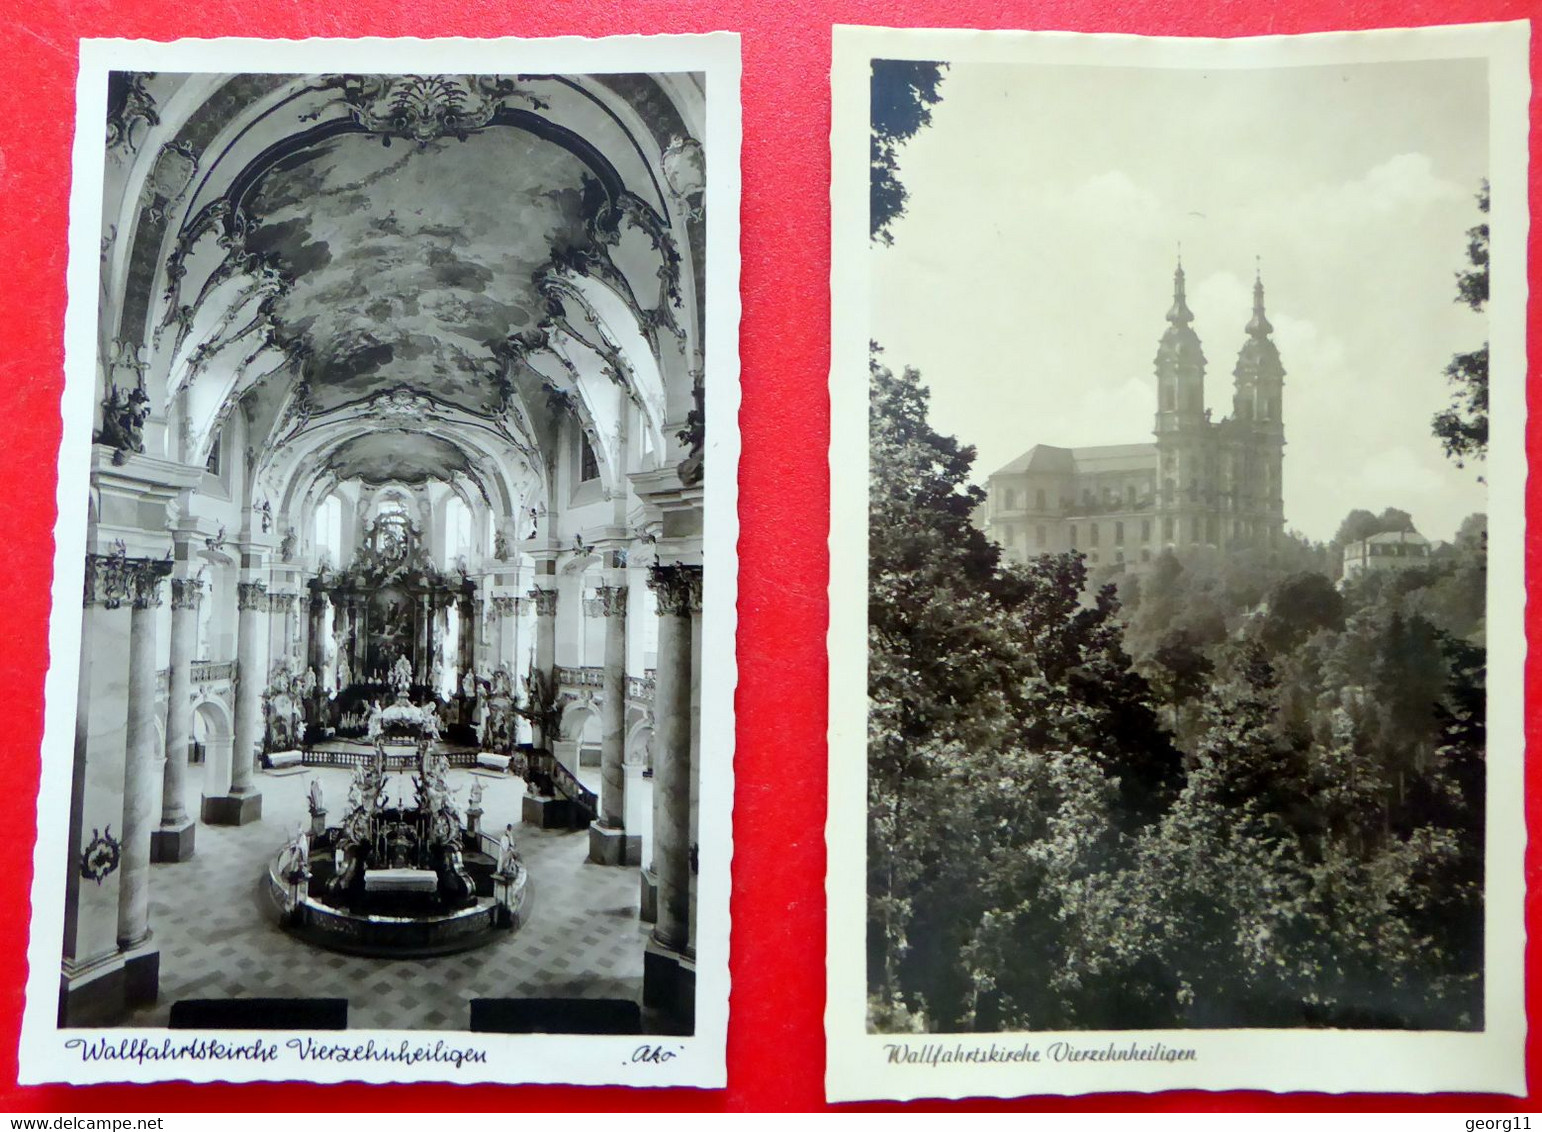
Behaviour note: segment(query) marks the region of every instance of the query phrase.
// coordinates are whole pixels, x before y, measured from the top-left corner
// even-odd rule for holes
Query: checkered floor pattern
[[[287,935],[273,923],[260,882],[267,861],[307,818],[306,796],[312,776],[320,779],[329,808],[342,806],[350,773],[326,767],[299,775],[258,774],[256,784],[263,794],[263,820],[240,828],[199,825],[194,857],[186,862],[151,866],[151,926],[160,950],[160,1000],[124,1018],[123,1026],[165,1027],[171,1004],[179,999],[237,997],[340,997],[349,1000],[349,1028],[466,1030],[471,999],[481,997],[582,997],[640,1000],[646,926],[638,921],[639,870],[588,864],[588,831],[543,831],[519,824],[523,783],[517,778],[491,779],[453,770],[450,782],[462,804],[473,780],[483,783],[483,829],[496,830],[513,821],[533,888],[533,904],[528,923],[510,937],[470,952],[428,959],[392,960],[346,956],[311,947]],[[189,767],[188,798],[199,798],[201,767]]]

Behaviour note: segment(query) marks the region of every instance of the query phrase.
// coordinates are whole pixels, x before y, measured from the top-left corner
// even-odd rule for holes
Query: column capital
[[[83,606],[100,605],[107,609],[117,609],[127,600],[139,609],[160,605],[159,582],[171,574],[173,564],[170,559],[130,558],[123,543],[119,542],[110,554],[87,554],[83,596]]]
[[[171,574],[173,564],[170,559],[141,559],[131,561],[132,608],[137,609],[147,609],[157,607],[161,604],[160,589],[160,582]]]
[[[238,609],[242,611],[251,610],[262,610],[266,603],[266,584],[259,580],[238,583],[237,589],[238,595]]]
[[[173,610],[195,608],[202,594],[203,588],[202,578],[198,576],[183,578],[171,578],[171,606]]]
[[[509,594],[493,594],[489,599],[496,614],[503,617],[513,616],[518,614],[520,600],[517,595]]]
[[[537,617],[553,617],[556,613],[558,594],[557,589],[546,589],[538,587],[529,591],[528,596],[534,603]]]
[[[684,616],[699,611],[701,606],[702,566],[678,564],[654,565],[649,568],[647,584],[654,591],[657,601],[657,610],[660,616]]]
[[[600,607],[600,617],[625,617],[627,612],[628,587],[624,585],[602,585],[596,587],[595,594]]]

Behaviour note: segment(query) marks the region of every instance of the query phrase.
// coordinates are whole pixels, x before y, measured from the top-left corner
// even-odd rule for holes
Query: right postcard
[[[1223,40],[839,27],[834,34],[828,1085],[831,1100],[1206,1089],[1524,1093],[1523,732],[1528,23]]]

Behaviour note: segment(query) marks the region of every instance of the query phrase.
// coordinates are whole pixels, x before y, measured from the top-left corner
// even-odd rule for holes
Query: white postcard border
[[[19,1084],[185,1081],[421,1082],[722,1087],[726,1084],[736,658],[739,429],[740,40],[736,33],[531,39],[344,39],[82,40],[70,202],[68,294],[55,548],[37,839],[33,857],[32,916],[18,1074]],[[701,765],[695,1033],[687,1037],[474,1034],[462,1032],[354,1030],[330,1033],[61,1028],[56,1025],[71,782],[72,744],[82,630],[78,599],[84,583],[87,483],[95,382],[97,304],[107,71],[123,69],[196,72],[539,73],[701,72],[707,76],[704,149],[708,156],[705,357],[707,421],[705,454],[703,640],[701,707],[702,750],[713,752]],[[415,1051],[416,1061],[306,1059],[289,1041],[309,1038],[318,1045]],[[138,1057],[86,1061],[83,1050],[99,1038]],[[216,1056],[214,1045],[252,1049],[258,1056]],[[662,1055],[637,1057],[642,1045],[662,1048]]]
[[[1524,561],[1529,92],[1529,22],[1222,40],[1063,33],[835,27],[832,74],[832,271],[830,620],[828,634],[830,683],[828,852],[827,1095],[831,1101],[1163,1091],[1177,1089],[1427,1093],[1449,1091],[1525,1094],[1523,714],[1526,642]],[[870,61],[874,58],[1099,66],[1242,68],[1463,57],[1489,60],[1491,180],[1491,380],[1489,608],[1489,687],[1486,884],[1485,1031],[1476,1033],[1304,1030],[1138,1031],[1013,1034],[881,1035],[866,1032],[866,666],[868,433]],[[1195,1050],[1193,1061],[1063,1061],[1055,1054],[1131,1044]]]

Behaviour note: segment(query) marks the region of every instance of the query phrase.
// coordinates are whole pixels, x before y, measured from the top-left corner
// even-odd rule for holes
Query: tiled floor
[[[256,782],[263,795],[263,820],[241,828],[199,825],[194,858],[186,862],[151,866],[151,926],[161,951],[160,1001],[125,1018],[124,1026],[166,1026],[171,1004],[179,999],[237,997],[339,997],[349,999],[349,1028],[466,1030],[470,999],[481,997],[568,997],[640,999],[646,926],[638,922],[639,870],[588,864],[588,831],[543,831],[519,824],[523,782],[514,778],[476,777],[483,784],[483,828],[491,832],[513,821],[532,885],[533,903],[527,924],[508,938],[472,951],[433,959],[389,960],[347,956],[311,947],[287,935],[275,925],[260,881],[268,860],[307,818],[306,794],[312,777],[320,778],[329,808],[342,806],[350,773],[328,768],[296,774],[258,774]],[[471,771],[451,771],[451,784],[462,803],[473,779]],[[188,798],[199,798],[201,768],[190,767]],[[411,794],[405,779],[397,788]]]

